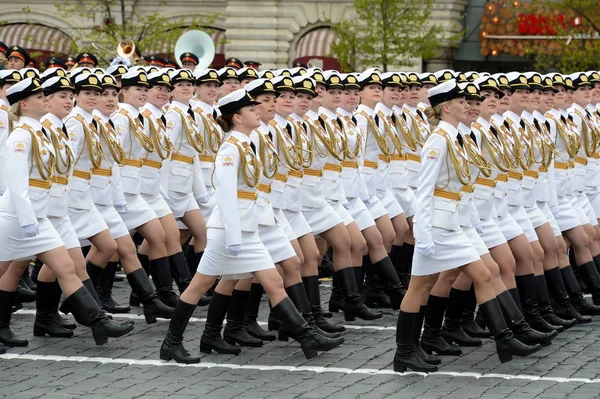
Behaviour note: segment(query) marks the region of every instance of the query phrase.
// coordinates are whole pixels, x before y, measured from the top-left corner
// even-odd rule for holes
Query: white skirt
[[[232,256],[227,253],[226,248],[226,234],[224,229],[216,228],[207,228],[207,245],[197,271],[205,275],[216,276],[222,275],[227,279],[243,279],[253,277],[250,273],[275,267],[274,263],[267,249],[260,238],[258,232],[242,232],[242,251],[236,256]]]
[[[562,233],[560,228],[549,207],[548,203],[538,203],[538,205],[548,220],[555,236],[556,237],[562,236]]]
[[[48,217],[49,221],[50,221],[61,238],[64,244],[67,249],[79,248],[81,246],[78,238],[74,228],[68,216],[61,217]]]
[[[181,218],[187,212],[192,210],[199,209],[198,205],[191,192],[186,194],[169,191],[168,194],[169,198],[165,200],[176,218]]]
[[[123,220],[120,215],[113,206],[107,205],[98,205],[96,206],[102,217],[107,225],[111,235],[113,239],[117,239],[129,235],[129,231]]]
[[[27,260],[31,259],[36,255],[65,245],[51,222],[47,218],[39,219],[38,224],[39,234],[35,237],[28,238],[24,237],[17,215],[6,212],[0,212],[0,261],[10,261]]]
[[[589,200],[586,194],[580,192],[577,197],[577,201],[580,205],[587,218],[588,222],[593,226],[598,225],[597,217]]]
[[[371,196],[368,201],[368,203],[365,203],[370,213],[374,220],[376,220],[383,216],[388,214],[386,209],[382,203],[377,196]]]
[[[297,238],[299,238],[307,234],[313,234],[311,227],[305,218],[302,212],[296,212],[287,210],[283,210],[284,215],[294,232]]]
[[[354,222],[354,220],[349,212],[344,206],[341,202],[330,202],[330,204],[335,211],[342,220],[344,224],[344,226],[348,226],[350,224]]]
[[[414,201],[414,193],[412,189],[408,188],[393,188],[392,191],[394,196],[399,203],[404,212],[406,218],[410,218],[410,217],[414,216],[415,212],[413,203]]]
[[[207,203],[202,204],[198,204],[198,206],[200,210],[205,221],[208,221],[209,218],[216,206],[217,201],[216,196],[216,191],[211,187],[207,187],[207,188],[209,195],[209,199]]]
[[[108,229],[108,227],[101,215],[95,206],[91,209],[84,210],[68,208],[68,214],[80,242],[94,236],[103,231]]]
[[[581,225],[581,222],[576,211],[568,197],[558,197],[558,204],[559,212],[558,216],[554,215],[556,221],[561,231],[566,231],[574,228]]]
[[[479,256],[480,257],[488,253],[489,253],[488,247],[480,235],[479,235],[474,227],[462,227],[462,229],[468,238],[475,248]]]
[[[377,190],[377,195],[385,209],[391,220],[404,212],[402,208],[399,203],[394,196],[394,195],[390,189],[388,189],[384,192]]]
[[[128,230],[132,231],[152,220],[157,218],[157,216],[148,203],[138,194],[125,194],[125,199],[127,203],[128,212],[119,212],[120,215]]]
[[[540,208],[536,205],[536,206],[530,208],[526,206],[525,210],[534,228],[534,229],[539,227],[549,222],[545,215]]]
[[[509,205],[508,209],[510,214],[516,222],[522,229],[526,236],[529,242],[538,241],[538,238],[530,218],[529,217],[527,212],[523,206],[515,206]]]
[[[357,197],[349,200],[349,207],[348,211],[355,222],[361,231],[376,225],[374,220],[368,209],[364,203],[360,198]]]
[[[507,242],[507,240],[498,224],[493,218],[489,218],[486,220],[481,222],[481,227],[482,231],[481,238],[485,244],[488,249],[494,248]]]
[[[148,204],[152,209],[158,218],[162,218],[173,213],[165,200],[161,194],[151,195],[141,194],[142,197]]]
[[[520,226],[509,212],[505,217],[497,217],[496,221],[506,240],[509,241],[524,233],[524,231],[521,226]]]
[[[302,207],[302,214],[315,236],[329,230],[339,224],[343,223],[343,220],[330,203],[328,203],[324,206],[319,208],[314,208]]]
[[[592,193],[586,194],[587,197],[593,210],[597,218],[599,214],[600,216],[600,193],[596,188]]]
[[[431,228],[434,245],[434,254],[431,256],[425,256],[415,250],[413,259],[412,274],[418,276],[430,275],[457,268],[475,261],[479,259],[479,254],[469,238],[462,229],[454,231],[444,229],[436,227]]]
[[[297,238],[296,234],[295,233],[284,214],[282,210],[280,209],[273,208],[275,218],[277,221],[282,227],[289,241],[296,240]]]
[[[264,245],[269,253],[271,258],[274,263],[278,263],[285,260],[296,256],[295,251],[287,237],[287,236],[282,226],[278,225],[271,226],[259,225],[259,236]]]

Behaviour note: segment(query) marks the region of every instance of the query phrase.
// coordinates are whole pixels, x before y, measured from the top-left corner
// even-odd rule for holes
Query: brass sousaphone
[[[199,61],[195,71],[200,71],[209,67],[214,59],[215,53],[215,46],[213,40],[207,33],[197,30],[192,30],[184,33],[179,37],[175,45],[174,55],[179,66],[183,66],[180,60],[181,55],[187,52],[194,54],[198,57]]]

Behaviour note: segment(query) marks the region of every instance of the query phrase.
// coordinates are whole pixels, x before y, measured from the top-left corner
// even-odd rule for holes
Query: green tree
[[[560,39],[553,41],[546,46],[537,46],[530,52],[535,60],[536,67],[541,71],[555,69],[565,73],[572,73],[578,71],[585,71],[598,68],[598,61],[600,57],[600,1],[594,0],[544,0],[537,4],[537,13],[549,16],[565,16],[563,24],[554,23],[553,27]],[[558,18],[552,18],[555,22]]]
[[[445,43],[453,44],[460,39],[461,33],[452,34],[440,25],[432,24],[430,19],[433,0],[414,1],[410,0],[354,0],[354,6],[358,14],[358,19],[344,20],[333,26],[338,39],[332,47],[333,54],[338,58],[343,69],[357,71],[369,66],[380,66],[385,72],[389,66],[412,66],[415,58],[422,57],[425,61],[435,56]]]
[[[84,51],[94,52],[106,62],[110,62],[112,58],[116,57],[116,48],[119,42],[124,39],[133,40],[136,46],[144,54],[159,52],[165,49],[168,56],[172,57],[175,43],[177,39],[184,31],[197,29],[202,30],[210,34],[213,29],[207,28],[216,20],[216,15],[203,16],[193,15],[177,20],[172,20],[164,16],[164,9],[169,6],[167,1],[157,2],[154,10],[147,11],[147,2],[136,0],[132,1],[120,0],[66,0],[56,6],[57,12],[69,18],[81,18],[88,19],[92,16],[101,16],[98,24],[80,32],[81,36],[88,42],[92,42],[106,49],[111,53],[100,54],[93,48],[87,47],[77,47],[77,43],[73,44],[73,53]],[[146,8],[142,13],[140,9],[142,5]]]

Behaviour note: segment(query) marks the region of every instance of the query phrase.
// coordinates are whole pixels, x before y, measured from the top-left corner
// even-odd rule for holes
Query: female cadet
[[[45,114],[43,90],[38,79],[27,78],[10,88],[7,93],[15,126],[8,139],[7,163],[12,166],[7,175],[7,190],[0,200],[0,246],[3,250],[0,255],[0,270],[7,270],[0,278],[0,343],[10,346],[26,346],[28,342],[15,337],[10,328],[12,298],[19,279],[23,271],[22,262],[11,262],[15,260],[28,260],[35,256],[39,257],[52,271],[58,278],[59,283],[76,316],[84,324],[91,327],[96,344],[101,345],[107,342],[107,337],[119,337],[132,330],[134,326],[114,323],[108,318],[76,275],[74,265],[59,235],[47,217],[49,193],[56,161],[54,148],[39,120]]]
[[[244,90],[239,90],[219,100],[219,109],[222,115],[218,120],[224,131],[229,133],[229,137],[219,150],[215,164],[214,183],[216,187],[217,205],[208,224],[209,238],[205,253],[189,288],[181,296],[176,309],[176,314],[171,323],[160,352],[161,359],[187,363],[199,363],[199,358],[191,356],[182,345],[183,333],[201,295],[211,287],[218,275],[226,276],[213,295],[210,307],[217,311],[208,313],[206,328],[200,344],[201,352],[211,352],[210,342],[213,336],[207,336],[206,329],[219,334],[224,314],[231,293],[239,278],[246,278],[250,272],[260,281],[269,296],[273,309],[277,316],[293,332],[295,340],[299,341],[307,359],[316,356],[318,350],[329,350],[340,344],[342,339],[327,340],[308,325],[286,294],[282,282],[266,249],[260,240],[258,233],[258,216],[256,211],[257,187],[262,171],[249,137],[252,131],[260,126],[260,120],[254,108],[256,101]]]
[[[172,101],[169,109],[165,114],[167,125],[167,135],[173,146],[168,172],[167,201],[175,218],[181,221],[191,232],[198,261],[206,242],[206,223],[198,204],[209,209],[211,196],[207,187],[211,183],[203,178],[207,173],[202,166],[206,163],[198,156],[206,153],[207,143],[204,139],[196,122],[190,101],[193,95],[194,77],[189,70],[175,70],[170,73],[172,88]],[[193,266],[190,270],[192,275],[196,270]]]
[[[92,177],[92,195],[96,206],[109,228],[112,237],[117,245],[117,252],[129,283],[133,291],[144,306],[143,310],[147,323],[154,323],[157,317],[169,318],[174,310],[160,301],[147,275],[142,268],[136,255],[135,247],[126,224],[120,215],[129,209],[125,202],[119,172],[119,164],[125,160],[126,154],[119,143],[119,137],[110,118],[117,108],[118,94],[118,89],[115,79],[109,75],[101,75],[97,77],[101,82],[103,91],[97,102],[97,108],[92,112],[97,132],[96,137],[101,146],[101,158],[95,167],[91,169]],[[114,270],[104,271],[97,277],[101,282],[103,278],[112,279]],[[110,307],[115,307],[113,301],[105,297],[103,303]],[[159,281],[155,281],[156,286],[160,285]]]
[[[147,242],[148,248],[149,270],[161,301],[169,306],[174,307],[176,303],[177,297],[172,288],[173,281],[170,269],[166,243],[166,234],[156,214],[150,205],[141,197],[141,190],[143,158],[147,157],[148,153],[156,151],[155,144],[144,130],[144,119],[138,110],[146,103],[149,84],[146,73],[139,69],[131,69],[121,77],[121,91],[123,95],[123,101],[110,119],[114,122],[116,132],[125,155],[119,169],[126,207],[117,209],[128,230],[136,230]],[[162,141],[158,145],[165,145]]]
[[[345,189],[348,184],[344,184],[343,172],[358,173],[358,156],[362,143],[358,135],[353,136],[354,131],[348,132],[342,129],[343,125],[337,116],[336,111],[341,102],[343,84],[340,76],[336,73],[327,71],[325,75],[326,90],[323,94],[322,104],[319,110],[319,114],[330,142],[335,144],[331,147],[338,152],[328,156],[327,163],[339,164],[341,171],[340,175],[342,186],[338,189],[344,197],[343,201],[349,201]],[[384,287],[386,292],[391,298],[393,309],[398,309],[402,298],[405,292],[394,269],[394,265],[389,257],[380,234],[375,235],[363,234],[354,219],[346,225],[351,241],[351,253],[353,265],[363,264],[363,255],[367,255],[367,267],[371,268],[373,272],[377,274]],[[368,211],[360,199],[355,196],[352,203],[347,204],[348,210],[341,208],[350,216],[343,219],[352,219],[349,211],[352,207]],[[369,226],[364,230],[375,226],[373,219],[369,218]],[[362,282],[362,273],[357,276],[357,282]],[[334,186],[329,183],[325,185],[330,189]],[[373,232],[377,229],[372,229],[368,232]],[[368,241],[365,239],[370,236]],[[392,203],[396,200],[388,202]]]
[[[470,177],[470,170],[461,145],[462,137],[457,129],[458,122],[464,121],[468,106],[455,80],[451,80],[429,90],[429,98],[432,108],[428,116],[429,121],[439,121],[433,133],[429,137],[423,148],[416,200],[415,229],[416,249],[410,285],[401,306],[397,329],[397,349],[394,361],[394,370],[404,371],[408,368],[417,371],[436,371],[437,367],[426,362],[415,348],[415,334],[421,304],[425,301],[437,279],[438,273],[458,267],[469,276],[475,285],[478,302],[488,325],[496,340],[497,351],[502,362],[510,361],[513,355],[524,356],[538,350],[540,346],[527,346],[518,341],[506,325],[492,286],[490,274],[460,226],[458,219],[458,204],[461,190]]]
[[[296,177],[290,170],[286,190],[286,217],[295,230],[296,225],[307,222],[314,235],[318,235],[332,247],[334,254],[335,284],[338,284],[345,296],[344,313],[347,320],[352,320],[356,317],[369,320],[382,317],[380,313],[371,312],[364,304],[357,302],[348,294],[354,292],[354,288],[358,289],[356,267],[352,267],[351,240],[341,215],[342,213],[348,223],[352,219],[340,202],[347,202],[338,176],[341,169],[339,160],[333,161],[333,154],[340,159],[340,144],[334,144],[341,138],[333,133],[330,137],[326,137],[321,125],[317,125],[314,119],[305,116],[309,110],[311,101],[315,96],[315,82],[307,75],[293,78],[296,94],[294,101],[294,112],[288,118],[291,127],[291,137],[299,151],[301,162],[304,169],[301,175],[302,184],[299,188],[301,195],[301,202],[288,194],[294,186]],[[327,172],[332,174],[326,181],[324,176]],[[342,208],[337,211],[333,208],[338,206]],[[305,269],[314,273],[314,269],[306,268]],[[359,249],[359,256],[362,256],[362,249]],[[336,187],[326,188],[330,184]],[[364,238],[360,237],[364,247]],[[302,213],[296,212],[301,207]]]
[[[151,138],[154,148],[154,152],[148,152],[142,160],[140,192],[142,196],[155,212],[162,226],[166,236],[166,247],[171,273],[181,293],[186,289],[191,280],[191,275],[186,263],[179,238],[179,230],[172,212],[164,198],[165,189],[168,185],[168,169],[172,148],[172,144],[166,134],[166,119],[162,112],[163,107],[168,103],[171,86],[171,80],[166,71],[162,70],[147,75],[150,86],[148,93],[148,102],[140,108],[140,112],[143,117],[147,135]],[[140,252],[148,253],[148,242],[144,242],[140,248]],[[157,182],[159,182],[159,186],[157,190]]]

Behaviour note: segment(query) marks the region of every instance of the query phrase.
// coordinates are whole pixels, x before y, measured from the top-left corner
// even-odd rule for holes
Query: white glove
[[[121,65],[125,65],[128,67],[132,66],[131,65],[131,61],[129,58],[125,58],[118,56],[114,58],[111,63],[110,66]]]
[[[365,197],[367,198],[362,199],[363,203],[366,205],[367,205],[371,204],[370,197]]]
[[[435,254],[434,243],[431,241],[420,241],[422,242],[417,242],[415,247],[416,249],[421,255],[426,256],[431,256]]]
[[[26,238],[31,238],[36,237],[39,233],[39,227],[38,223],[34,223],[36,224],[26,225],[28,226],[22,226],[22,230],[23,234]]]
[[[113,204],[117,212],[122,212],[120,213],[128,212],[128,209],[127,204],[125,200],[116,200],[118,201],[114,201]]]
[[[345,201],[347,202],[343,202],[342,205],[347,211],[350,207],[349,202]]]
[[[237,244],[235,245],[228,245],[226,246],[226,250],[228,254],[235,257],[236,256],[240,253],[242,249],[242,245],[241,244]]]
[[[555,219],[556,219],[560,217],[560,207],[557,205],[558,206],[554,206],[550,207],[550,209]]]
[[[474,226],[475,229],[478,234],[481,235],[483,234],[483,227],[482,223],[478,223],[478,224]]]
[[[200,195],[196,197],[195,198],[198,204],[203,204],[208,203],[210,197],[207,193],[207,195]]]

